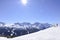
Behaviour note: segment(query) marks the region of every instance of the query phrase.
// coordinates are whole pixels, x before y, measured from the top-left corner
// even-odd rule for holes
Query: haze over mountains
[[[38,26],[47,26],[47,28],[50,24],[51,27],[51,24],[47,23],[41,23],[37,22],[32,24],[27,22],[20,23],[8,24],[10,25],[3,23],[5,22],[0,22],[0,28],[1,26],[6,27],[12,27],[21,28],[25,28],[34,27],[38,28]]]
[[[60,40],[60,25],[56,26],[53,26],[47,29],[43,30],[33,33],[26,35],[13,38],[10,38],[0,37],[0,40]]]
[[[5,23],[1,22],[0,23],[0,36],[11,38],[24,35],[36,32],[42,30],[52,27],[54,25],[47,23],[41,23],[37,22],[33,24],[25,22],[23,23],[15,23],[11,25],[7,26]]]
[[[14,38],[11,40],[60,40],[60,25],[56,26],[53,26],[50,28],[43,30],[39,31],[35,33],[30,34],[19,37]],[[10,40],[12,39],[7,39]]]

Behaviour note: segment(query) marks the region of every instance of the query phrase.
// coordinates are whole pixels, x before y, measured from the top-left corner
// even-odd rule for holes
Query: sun
[[[25,5],[27,4],[27,0],[21,0],[22,4]]]

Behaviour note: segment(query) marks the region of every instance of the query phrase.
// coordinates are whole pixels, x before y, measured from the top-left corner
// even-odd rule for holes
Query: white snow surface
[[[0,37],[0,40],[60,40],[60,27],[59,26],[57,27],[53,27],[43,30],[42,30],[38,32],[33,33],[26,35],[18,37],[12,38],[8,38]]]

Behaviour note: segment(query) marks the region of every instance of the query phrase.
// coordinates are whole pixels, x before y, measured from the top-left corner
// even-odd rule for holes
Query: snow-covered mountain
[[[56,27],[53,27],[43,30],[40,31],[35,33],[30,34],[23,36],[14,38],[11,40],[60,40],[60,26]]]
[[[52,27],[51,27],[47,29],[43,30],[30,34],[18,37],[7,39],[9,38],[0,37],[0,40],[60,40],[60,26],[55,26],[57,27],[54,26]]]
[[[7,37],[12,38],[10,37],[15,37],[24,35],[32,33],[37,32],[41,30],[46,29],[52,27],[52,24],[44,23],[39,23],[37,22],[33,24],[24,22],[25,23],[15,23],[12,25],[4,26],[3,27],[3,23],[0,23],[1,24],[2,24],[2,26],[0,26],[0,36]]]

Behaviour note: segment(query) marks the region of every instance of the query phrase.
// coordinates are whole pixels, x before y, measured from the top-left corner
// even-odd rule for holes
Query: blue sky
[[[21,22],[28,22],[32,23],[36,22],[47,23],[45,22],[50,23],[60,23],[60,0],[28,0],[28,1],[27,5],[23,5],[21,2],[21,0],[0,0],[0,22],[10,23]]]

